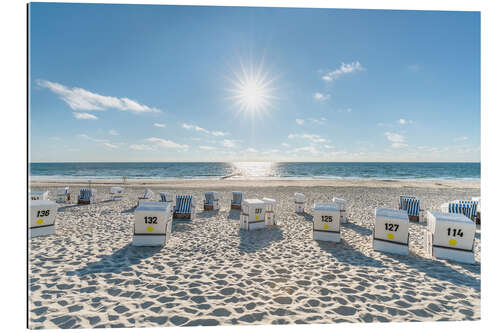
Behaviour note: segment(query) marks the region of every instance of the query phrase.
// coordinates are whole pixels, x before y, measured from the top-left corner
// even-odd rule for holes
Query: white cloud
[[[397,122],[402,125],[412,124],[414,122],[411,120],[403,119],[399,119]]]
[[[323,138],[319,135],[315,134],[289,134],[288,137],[290,139],[294,139],[299,138],[309,140],[315,143],[323,143],[328,141],[327,139]]]
[[[99,139],[93,138],[89,136],[86,134],[81,134],[77,135],[79,138],[87,140],[101,143],[108,142],[108,140],[103,139]]]
[[[397,148],[401,148],[409,146],[405,143],[406,139],[403,135],[395,133],[387,132],[384,133],[384,134],[388,140],[392,142],[392,147]]]
[[[151,146],[142,144],[133,144],[128,147],[132,150],[140,151],[144,151],[153,150],[155,149]]]
[[[464,141],[468,140],[468,137],[466,136],[460,136],[462,137],[458,137],[453,140],[455,141]]]
[[[109,134],[114,136],[118,136],[119,134],[116,130],[112,129],[110,130],[109,130],[108,134],[109,132]]]
[[[313,124],[318,124],[320,125],[325,124],[326,120],[326,118],[325,117],[321,117],[320,119],[311,118],[307,119]]]
[[[85,120],[98,120],[99,118],[91,114],[87,113],[83,113],[73,112],[73,114],[76,119]]]
[[[358,61],[348,64],[342,63],[340,67],[340,68],[337,69],[329,72],[322,77],[323,80],[328,81],[332,81],[339,78],[341,76],[347,74],[365,70],[365,68],[361,65],[359,61]]]
[[[208,134],[210,134],[214,136],[224,136],[229,134],[221,131],[210,131],[206,129],[199,126],[185,123],[183,123],[182,126],[182,128],[187,129],[193,129],[196,131],[202,132]]]
[[[231,148],[236,146],[236,142],[233,140],[225,139],[224,141],[223,139],[222,145],[225,147]]]
[[[190,147],[188,145],[184,144],[179,144],[174,142],[170,140],[161,139],[161,138],[152,137],[148,139],[147,140],[147,141],[152,142],[162,147],[163,147],[180,150],[186,150]]]
[[[297,119],[295,120],[298,125],[303,125],[304,124],[304,120],[302,119]]]
[[[153,126],[161,128],[165,128],[166,126],[165,124],[161,123],[154,123]]]
[[[199,146],[200,149],[205,150],[214,150],[217,148],[210,146]]]
[[[119,146],[106,142],[103,143],[103,144],[106,148],[113,149],[117,149],[118,147]]]
[[[105,110],[109,108],[130,111],[138,113],[157,112],[161,112],[158,109],[141,104],[136,101],[126,97],[119,98],[111,96],[105,96],[94,93],[81,88],[74,87],[70,88],[58,83],[45,80],[37,80],[36,83],[41,87],[47,88],[56,94],[74,110]]]
[[[330,97],[330,95],[328,94],[324,94],[317,92],[313,95],[313,97],[314,99],[320,101],[324,101],[329,99]]]
[[[281,143],[282,146],[286,147],[290,147],[290,144],[286,143]]]
[[[245,152],[252,153],[256,153],[259,151],[253,148],[249,148],[245,150],[247,151]]]
[[[316,147],[312,146],[304,146],[306,147],[302,147],[296,148],[287,152],[292,153],[301,153],[305,152],[313,154],[319,154],[320,152]]]
[[[324,148],[329,149],[335,149],[335,146],[329,145],[324,145]]]

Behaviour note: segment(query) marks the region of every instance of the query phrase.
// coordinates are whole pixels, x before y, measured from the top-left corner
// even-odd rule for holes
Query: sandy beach
[[[426,222],[410,223],[410,255],[406,257],[373,251],[371,239],[375,207],[397,208],[398,196],[404,194],[418,196],[424,209],[437,209],[443,202],[480,195],[480,181],[435,180],[415,181],[352,180],[128,180],[124,186],[120,180],[93,180],[92,187],[97,188],[97,203],[90,205],[74,205],[80,187],[89,186],[87,181],[47,180],[30,182],[31,189],[50,189],[50,199],[55,200],[55,187],[70,186],[73,204],[61,204],[57,214],[56,235],[29,239],[28,274],[29,327],[33,329],[50,328],[145,327],[179,325],[308,324],[312,323],[480,320],[481,229],[478,225],[475,241],[476,264],[471,265],[426,258],[423,252],[423,232]],[[165,247],[131,247],[135,204],[146,186],[153,190],[158,201],[158,190],[194,195],[197,203],[195,218],[191,221],[174,221],[173,232]],[[244,191],[247,198],[271,197],[277,200],[278,226],[250,232],[239,230],[239,211],[229,209],[232,190]],[[330,201],[332,196],[347,198],[349,223],[341,225],[342,243],[336,244],[312,241],[312,206],[315,201]],[[217,212],[202,212],[204,191],[218,191],[221,195],[221,210]],[[303,192],[307,198],[305,214],[294,214],[293,192]],[[110,201],[108,191],[113,183],[126,187],[123,201]]]

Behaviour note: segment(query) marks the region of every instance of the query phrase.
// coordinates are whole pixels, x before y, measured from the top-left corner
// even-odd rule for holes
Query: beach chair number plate
[[[454,229],[448,228],[447,230],[448,236],[456,236],[463,237],[463,233],[461,229]]]
[[[333,220],[332,216],[322,216],[321,219],[322,217],[322,222],[324,222],[331,223]]]
[[[144,217],[145,223],[148,224],[158,224],[157,219],[157,217]]]
[[[396,232],[398,230],[399,226],[398,224],[386,223],[385,224],[385,230],[392,231]]]
[[[40,217],[49,216],[50,212],[50,210],[42,210],[37,212],[37,217]]]
[[[259,214],[262,213],[262,209],[261,208],[257,208],[256,210],[255,208],[255,214]]]

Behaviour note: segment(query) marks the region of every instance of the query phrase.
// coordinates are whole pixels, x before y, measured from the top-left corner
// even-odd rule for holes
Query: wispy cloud
[[[199,146],[200,149],[205,150],[215,150],[216,148],[212,146]]]
[[[330,95],[329,94],[325,94],[317,92],[313,95],[313,98],[318,101],[324,101],[329,99],[330,97]]]
[[[213,135],[214,136],[224,136],[229,134],[221,131],[211,131],[196,125],[189,124],[183,123],[182,126],[182,128],[186,129],[193,130],[204,133]]]
[[[458,137],[453,140],[455,141],[464,141],[468,140],[468,137],[466,136],[460,136],[462,137]]]
[[[77,119],[84,120],[98,120],[99,118],[94,115],[87,113],[83,113],[73,112],[73,116]]]
[[[385,132],[384,134],[388,140],[392,142],[391,146],[395,148],[401,148],[409,146],[405,143],[406,139],[403,135],[397,133]]]
[[[313,124],[318,124],[320,125],[325,124],[325,123],[327,119],[324,117],[322,117],[318,119],[314,118],[309,118],[308,121],[309,121]]]
[[[334,70],[329,72],[321,78],[325,81],[333,81],[346,74],[354,73],[356,72],[365,70],[365,68],[361,65],[359,61],[358,61],[348,64],[342,63],[340,67],[340,68]]]
[[[103,143],[103,144],[106,148],[111,149],[117,149],[118,147],[117,145],[106,142]]]
[[[147,139],[147,141],[152,142],[162,147],[180,150],[186,150],[190,147],[189,146],[185,144],[179,144],[174,142],[170,140],[166,140],[161,138],[152,137]]]
[[[227,139],[223,140],[222,144],[224,147],[231,148],[236,146],[236,142],[233,140],[232,140]]]
[[[324,143],[328,141],[327,139],[323,138],[319,135],[315,134],[289,134],[288,137],[290,139],[296,139],[296,138],[309,140],[315,143]]]
[[[154,147],[150,146],[151,145],[137,144],[133,144],[128,147],[132,150],[141,151],[149,151],[154,150]]]
[[[161,123],[153,123],[153,126],[161,128],[165,128],[166,126],[165,124]]]
[[[304,120],[302,119],[297,119],[295,120],[298,125],[303,125],[304,124]]]
[[[400,119],[399,118],[398,123],[402,125],[412,124],[414,122],[411,120],[404,119]]]
[[[346,108],[344,109],[338,109],[337,112],[342,113],[351,113],[352,109],[350,108]]]
[[[115,109],[134,112],[137,113],[160,112],[159,109],[142,104],[132,99],[125,97],[104,96],[81,88],[75,87],[71,88],[58,83],[45,80],[37,80],[36,82],[38,86],[47,88],[56,94],[74,110],[97,110],[102,111],[108,109]]]
[[[258,151],[257,149],[253,148],[249,148],[245,150],[245,152],[250,153],[257,153]]]
[[[118,136],[119,134],[116,130],[112,129],[108,131],[109,134],[114,136]]]

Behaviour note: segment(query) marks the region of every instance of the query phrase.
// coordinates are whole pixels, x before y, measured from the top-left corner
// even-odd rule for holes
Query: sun
[[[234,73],[234,79],[230,80],[233,86],[232,88],[228,89],[232,95],[229,98],[233,100],[238,111],[250,116],[261,116],[269,110],[272,106],[272,101],[276,98],[273,94],[274,88],[271,84],[275,81],[270,77],[269,73],[264,71],[262,63],[256,69],[254,65],[245,66],[241,65],[240,73]]]

